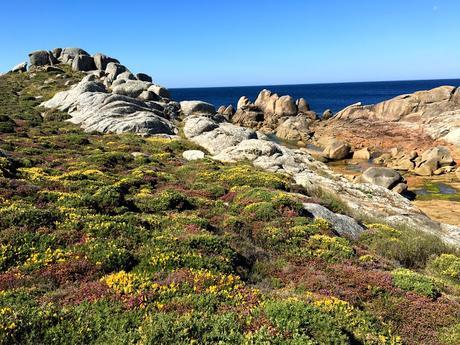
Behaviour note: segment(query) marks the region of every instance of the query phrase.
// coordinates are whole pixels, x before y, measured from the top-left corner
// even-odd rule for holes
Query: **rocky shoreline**
[[[230,163],[245,160],[264,170],[286,174],[312,194],[330,195],[344,205],[350,214],[359,221],[376,220],[398,227],[409,227],[437,235],[450,244],[460,245],[460,228],[432,220],[400,194],[408,190],[404,178],[396,170],[425,176],[453,173],[456,168],[451,148],[460,143],[460,90],[453,87],[443,87],[403,96],[371,106],[353,105],[334,115],[329,110],[321,117],[312,111],[304,98],[296,100],[289,96],[280,96],[264,89],[253,103],[246,97],[241,97],[236,110],[229,106],[222,106],[217,111],[213,105],[199,101],[174,102],[167,89],[153,82],[151,77],[143,73],[134,74],[117,60],[99,53],[92,56],[80,48],[58,48],[51,51],[41,51],[29,53],[30,71],[52,69],[57,72],[61,64],[70,65],[74,71],[86,74],[78,84],[73,85],[41,104],[44,117],[48,110],[58,109],[71,115],[69,121],[78,124],[87,132],[132,132],[142,135],[176,136],[183,129],[184,136],[206,150],[214,160]],[[324,162],[352,157],[357,160],[371,160],[388,168],[373,167],[352,181],[330,169]],[[282,140],[295,143],[296,149],[274,142],[266,135],[273,135]],[[27,70],[27,63],[22,63],[13,68],[10,73],[21,73]],[[314,155],[308,148],[310,144],[316,145],[323,150]],[[203,158],[201,153],[192,157]]]

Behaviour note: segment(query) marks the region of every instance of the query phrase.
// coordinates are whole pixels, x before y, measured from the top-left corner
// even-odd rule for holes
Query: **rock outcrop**
[[[147,80],[147,75],[138,73],[138,79],[124,66],[116,60],[99,53],[92,57],[85,51],[79,48],[66,48],[61,50],[58,59],[59,63],[71,63],[73,70],[88,72],[87,76],[68,90],[57,93],[54,97],[41,104],[46,108],[53,108],[68,112],[71,117],[70,121],[80,125],[87,131],[110,132],[133,132],[144,135],[159,134],[173,135],[177,133],[177,129],[170,120],[176,118],[180,110],[180,105],[161,95],[169,95],[166,89]],[[31,54],[31,61],[45,63],[45,56],[49,56],[50,52],[40,51]],[[104,66],[106,70],[94,70]]]
[[[327,121],[319,123],[315,130],[315,136],[332,135],[357,147],[370,146],[380,150],[389,148],[394,145],[404,148],[407,152],[416,148],[423,150],[435,146],[441,142],[445,142],[456,145],[460,145],[460,88],[449,86],[443,86],[426,91],[421,91],[410,94],[402,95],[374,105],[362,105],[358,103],[350,106],[337,113],[335,117]]]
[[[264,89],[259,94],[254,103],[251,103],[249,99],[244,96],[239,99],[237,109],[234,115],[230,117],[233,123],[259,130],[265,133],[275,133],[280,139],[289,140],[304,141],[308,140],[310,132],[309,129],[311,123],[317,119],[316,114],[310,110],[308,103],[303,98],[295,100],[290,96],[280,96],[268,90]]]
[[[364,184],[351,182],[341,175],[335,173],[324,164],[316,160],[309,154],[301,150],[290,149],[265,139],[252,130],[233,125],[225,121],[222,116],[191,116],[184,119],[184,133],[187,138],[206,149],[212,154],[214,159],[225,162],[250,161],[255,166],[270,171],[290,175],[294,180],[312,193],[319,193],[323,195],[329,195],[344,205],[354,217],[376,219],[394,226],[406,226],[440,236],[444,241],[460,245],[460,228],[453,226],[439,223],[430,219],[406,199],[382,186],[365,183]]]

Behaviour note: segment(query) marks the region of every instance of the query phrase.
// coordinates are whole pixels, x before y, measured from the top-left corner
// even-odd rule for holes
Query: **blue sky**
[[[150,73],[158,83],[171,87],[290,84],[325,82],[424,79],[460,78],[460,0],[454,0],[276,0],[227,0],[162,0],[140,1],[68,0],[14,1],[0,1],[0,71],[5,71],[25,59],[31,50],[70,46],[82,47],[91,53],[102,52],[117,58],[134,72]]]

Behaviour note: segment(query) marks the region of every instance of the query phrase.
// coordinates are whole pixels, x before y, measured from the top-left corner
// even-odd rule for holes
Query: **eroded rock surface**
[[[330,120],[319,123],[316,129],[315,136],[330,135],[350,143],[355,147],[371,146],[377,149],[388,149],[394,146],[404,147],[407,152],[413,149],[425,150],[437,145],[443,141],[456,145],[460,145],[460,89],[450,86],[443,86],[426,91],[421,91],[410,94],[398,96],[392,99],[373,105],[363,105],[359,103],[348,107],[339,112]]]

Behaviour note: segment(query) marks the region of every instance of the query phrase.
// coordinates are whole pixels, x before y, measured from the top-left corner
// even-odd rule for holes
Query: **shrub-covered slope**
[[[398,344],[454,344],[460,342],[460,259],[457,253],[436,238],[407,229],[394,229],[380,224],[368,224],[369,229],[356,243],[337,236],[327,221],[311,219],[301,206],[304,201],[321,203],[330,208],[338,208],[333,202],[310,197],[287,177],[258,170],[248,164],[226,165],[210,160],[184,161],[182,152],[195,146],[185,139],[144,138],[131,134],[89,134],[64,121],[66,114],[49,111],[42,114],[35,106],[82,77],[63,66],[65,73],[39,71],[32,73],[10,74],[0,77],[0,267],[0,344]]]

